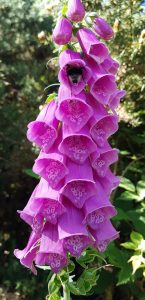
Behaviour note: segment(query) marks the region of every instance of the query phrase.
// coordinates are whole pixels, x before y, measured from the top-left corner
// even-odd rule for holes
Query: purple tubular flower
[[[108,104],[108,102],[110,98],[111,95],[116,92],[117,88],[117,86],[115,80],[115,76],[111,74],[101,74],[103,75],[98,74],[98,77],[96,73],[95,76],[95,77],[91,79],[89,85],[90,83],[90,91],[91,93],[97,101],[104,105]]]
[[[114,33],[112,27],[102,18],[98,17],[94,19],[94,25],[93,27],[95,31],[99,36],[100,37],[105,40],[109,40],[113,38],[114,37]]]
[[[40,247],[39,251],[36,256],[35,263],[38,265],[49,265],[54,273],[56,273],[60,272],[60,270],[66,266],[68,262],[67,259],[66,254],[63,249],[63,241],[58,239],[58,231],[56,226],[49,224],[45,224],[45,229],[44,227],[43,233],[41,238]]]
[[[90,231],[95,240],[95,245],[101,253],[105,251],[108,244],[113,240],[117,239],[119,236],[119,232],[117,232],[110,221],[111,220],[107,220],[102,223],[99,223],[96,230],[94,230],[90,229]]]
[[[93,176],[92,169],[90,165],[89,160],[88,160],[82,165],[78,165],[70,161],[69,160],[67,165],[70,171],[68,175],[66,177],[66,182],[64,186],[61,191],[61,193],[65,196],[78,208],[82,208],[86,199],[90,197],[96,193],[96,189],[94,179],[93,181]]]
[[[37,274],[37,270],[35,268],[33,263],[37,252],[39,248],[38,244],[40,239],[40,235],[39,235],[32,231],[32,232],[29,239],[27,246],[22,250],[15,249],[14,251],[14,255],[19,259],[20,259],[21,264],[30,269],[36,276]]]
[[[116,60],[112,59],[110,55],[108,55],[108,56],[101,65],[102,68],[106,71],[110,73],[115,75],[117,73],[119,66],[119,64]]]
[[[56,44],[61,45],[67,44],[71,39],[72,35],[72,26],[70,21],[66,18],[62,17],[63,18],[60,18],[57,22],[55,27],[53,31],[53,39]]]
[[[75,133],[67,126],[65,124],[63,127],[63,139],[60,145],[59,146],[59,151],[67,156],[73,161],[79,164],[83,164],[89,155],[96,150],[96,146],[92,139],[91,140],[89,130],[86,126],[82,128],[79,132]]]
[[[120,178],[119,177],[114,175],[110,170],[111,169],[108,169],[104,177],[102,177],[98,176],[96,172],[94,172],[94,179],[96,182],[96,184],[100,183],[107,195],[110,195],[113,190],[116,189],[120,182]]]
[[[97,39],[95,35],[90,29],[86,28],[82,28],[78,30],[77,34],[76,34],[81,47],[84,53],[85,53],[93,58],[96,62],[100,64],[101,63],[106,59],[109,53],[107,47],[101,42]]]
[[[60,218],[58,226],[59,238],[61,240],[63,240],[64,249],[69,252],[74,256],[79,257],[84,249],[91,244],[92,244],[92,242],[89,236],[86,228],[82,223],[83,219],[83,215],[82,211],[77,209],[71,204],[66,201],[65,204],[66,209],[66,213],[62,216]]]
[[[115,93],[110,96],[109,102],[108,104],[112,110],[116,109],[116,108],[119,104],[120,103],[120,99],[124,97],[126,93],[126,91],[124,90],[117,90]]]
[[[92,229],[96,229],[98,228],[98,224],[102,223],[106,220],[111,218],[111,217],[115,216],[117,212],[114,206],[113,207],[107,196],[103,190],[103,189],[99,183],[97,183],[96,189],[97,191],[95,195],[90,198],[86,200],[84,205],[83,210],[85,214],[85,218],[83,222],[85,224],[89,225]]]
[[[67,17],[72,21],[77,22],[81,22],[85,15],[85,9],[83,3],[79,0],[69,0],[68,3]]]
[[[111,149],[111,147],[108,147],[108,144],[107,147],[102,147],[104,148],[99,149],[100,151],[99,158],[98,155],[98,149],[97,151],[91,154],[91,160],[92,166],[96,171],[99,177],[104,177],[106,173],[109,166],[118,160],[118,150],[116,149]]]
[[[50,103],[45,105],[39,114],[36,120],[29,123],[28,126],[27,137],[29,141],[33,142],[38,146],[45,152],[47,153],[53,144],[57,137],[57,130],[59,121],[56,119],[55,115],[55,111],[57,107],[57,104],[55,100],[52,100]]]
[[[84,92],[82,92],[76,96],[72,95],[71,91],[63,85],[61,85],[58,96],[59,100],[58,107],[56,111],[56,118],[61,121],[65,123],[63,124],[69,125],[69,126],[74,132],[78,132],[88,121],[93,114],[93,110],[92,110],[91,106],[86,103],[86,97]]]
[[[45,179],[49,184],[51,188],[55,189],[59,189],[62,187],[64,178],[68,172],[68,170],[65,164],[66,162],[66,156],[62,155],[58,150],[58,143],[52,146],[51,151],[47,154],[41,151],[38,157],[35,161],[33,168],[33,171],[37,174]],[[60,143],[60,138],[59,141]]]
[[[92,74],[90,69],[88,67],[85,62],[81,57],[80,53],[76,52],[72,51],[74,50],[66,49],[68,50],[65,50],[60,54],[59,59],[60,70],[58,75],[59,81],[68,87],[74,95],[76,95],[80,93],[84,88],[87,83],[91,77]]]
[[[61,197],[58,191],[51,189],[49,185],[48,186],[48,182],[43,179],[42,178],[32,194],[26,206],[23,210],[24,211],[19,211],[20,215],[21,218],[31,226],[33,230],[37,233],[42,233],[43,228],[46,221],[47,221],[53,224],[56,224],[59,216],[63,213],[64,213],[65,209],[61,202]]]
[[[99,147],[103,147],[105,144],[108,138],[118,130],[118,116],[109,114],[108,113],[106,109],[92,97],[91,98],[89,94],[88,96],[88,103],[92,105],[94,112],[94,116],[89,119],[90,132],[93,139]]]

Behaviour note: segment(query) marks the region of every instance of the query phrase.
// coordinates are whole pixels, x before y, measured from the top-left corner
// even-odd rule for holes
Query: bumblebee
[[[70,82],[73,84],[78,84],[83,78],[83,73],[84,67],[75,67],[68,64],[66,66],[66,72]]]

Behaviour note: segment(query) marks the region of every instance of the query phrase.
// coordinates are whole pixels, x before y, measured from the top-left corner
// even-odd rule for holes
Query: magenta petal
[[[60,55],[59,60],[60,68],[61,68],[58,75],[59,81],[64,84],[67,88],[71,89],[71,92],[75,95],[79,94],[84,88],[86,84],[89,80],[91,76],[91,70],[87,67],[85,62],[81,57],[80,53],[67,49],[68,50],[64,50]],[[68,70],[75,68],[79,70],[79,71],[82,70],[80,74],[77,75],[77,79],[74,83],[72,79],[73,79],[72,75],[69,74]]]
[[[99,223],[101,223],[108,219],[112,217],[117,214],[115,207],[113,206],[112,205],[100,184],[97,181],[96,190],[96,194],[90,198],[86,200],[84,205],[83,210],[85,214],[85,218],[83,222],[90,226],[93,229],[97,229]]]
[[[42,235],[40,244],[40,248],[35,260],[36,264],[41,265],[50,265],[51,268],[54,273],[58,273],[63,267],[67,265],[68,261],[67,260],[66,254],[63,249],[63,241],[61,240],[59,240],[58,235],[57,227],[53,225],[49,224],[46,224]]]
[[[55,27],[53,31],[53,39],[56,44],[61,45],[67,44],[70,40],[72,36],[72,26],[70,21],[66,18],[63,17],[59,19],[58,20]]]
[[[109,166],[118,160],[118,150],[116,149],[108,149],[101,151],[101,152],[98,158],[98,152],[91,155],[91,160],[92,166],[96,171],[99,177],[104,177],[106,173]]]
[[[115,75],[117,73],[119,66],[119,65],[118,61],[117,61],[113,59],[112,59],[110,55],[108,55],[108,56],[101,65],[102,68],[108,72]]]
[[[96,77],[90,81],[91,90],[90,91],[92,95],[96,98],[96,100],[104,105],[108,104],[108,102],[111,94],[112,95],[117,90],[117,86],[115,82],[115,76],[111,74],[103,74]]]
[[[112,241],[118,238],[119,236],[119,232],[117,232],[110,221],[111,220],[107,220],[102,223],[98,224],[97,229],[95,231],[91,229],[90,230],[91,233],[95,240],[95,245],[101,253],[105,251],[108,244]]]
[[[90,197],[96,193],[96,188],[94,183],[92,169],[90,165],[90,162],[88,160],[82,165],[78,165],[70,161],[69,161],[67,165],[69,169],[69,173],[66,177],[66,183],[64,187],[62,188],[61,193],[69,199],[76,207],[81,208],[86,200],[86,199]]]
[[[112,28],[103,18],[99,17],[98,17],[94,19],[94,27],[93,27],[95,31],[101,38],[105,40],[109,40],[114,37],[114,33]]]
[[[79,164],[83,164],[89,155],[96,150],[96,146],[92,139],[90,138],[90,134],[88,129],[87,127],[83,127],[79,132],[75,133],[73,133],[73,132],[68,126],[64,125],[63,128],[63,139],[60,145],[59,146],[59,151],[67,156],[73,161]]]
[[[49,183],[50,187],[57,189],[58,184],[60,189],[60,183],[64,177],[65,177],[68,172],[68,170],[66,166],[65,165],[66,159],[64,155],[60,154],[58,150],[55,147],[50,154],[47,154],[43,152],[41,152],[37,159],[36,158],[35,163],[33,167],[33,171],[37,174],[42,177]]]
[[[63,122],[67,125],[75,132],[80,131],[88,121],[93,114],[93,110],[92,109],[86,102],[86,97],[84,93],[79,94],[76,98],[73,94],[72,96],[69,89],[66,89],[63,85],[60,87],[59,94],[59,100],[58,107],[56,111],[56,115],[57,119]]]
[[[102,177],[98,176],[96,172],[94,174],[94,178],[97,184],[98,184],[98,181],[106,192],[108,196],[109,194],[110,196],[110,193],[118,186],[120,182],[120,178],[116,176],[108,169],[105,175],[105,177],[101,178]]]
[[[83,215],[82,211],[77,209],[72,205],[66,201],[65,202],[66,212],[63,217],[62,215],[60,218],[58,226],[59,238],[63,240],[64,240],[64,246],[65,250],[69,251],[73,256],[80,256],[81,252],[88,246],[92,243],[88,235],[87,229],[85,227],[82,223],[83,219]]]
[[[41,233],[43,229],[46,220],[53,224],[56,224],[59,216],[63,213],[64,213],[65,209],[61,202],[61,197],[58,191],[51,189],[49,185],[48,186],[48,182],[43,179],[42,178],[36,188],[32,194],[28,203],[24,209],[20,213],[21,218],[30,225],[35,232]]]
[[[20,259],[21,264],[28,268],[30,268],[32,272],[33,272],[36,276],[37,272],[33,264],[34,258],[35,260],[36,253],[38,250],[38,243],[40,239],[40,235],[39,235],[34,232],[32,232],[29,239],[27,246],[22,250],[15,249],[14,251],[14,255],[19,259]]]
[[[83,51],[84,52],[88,55],[92,57],[97,63],[102,63],[104,60],[108,55],[108,50],[106,46],[104,44],[97,40],[96,36],[95,35],[90,29],[86,28],[82,28],[78,30],[77,35],[78,40]]]
[[[56,224],[60,215],[64,213],[65,209],[61,202],[61,196],[59,192],[53,189],[49,186],[48,182],[43,179],[41,179],[36,192],[35,197],[36,201],[42,201],[43,199],[43,205],[41,209],[41,213],[44,218],[48,221],[53,224]]]
[[[79,0],[69,0],[68,3],[67,17],[72,21],[77,22],[81,22],[85,15],[85,9],[83,3]]]
[[[89,122],[91,126],[90,131],[91,135],[94,140],[98,145],[98,146],[103,147],[107,139],[118,130],[118,116],[116,115],[111,115],[107,114],[107,115],[101,118],[96,123],[96,118],[91,118]]]
[[[114,110],[119,104],[120,103],[120,99],[124,97],[126,93],[126,91],[124,90],[117,90],[114,94],[110,96],[109,103],[108,103],[111,109]]]
[[[57,107],[57,103],[53,99],[50,103],[45,105],[35,121],[30,122],[28,125],[27,137],[29,141],[33,142],[39,146],[43,151],[47,153],[50,148],[53,144],[57,137],[57,131],[58,123],[59,123],[55,116],[55,112]]]

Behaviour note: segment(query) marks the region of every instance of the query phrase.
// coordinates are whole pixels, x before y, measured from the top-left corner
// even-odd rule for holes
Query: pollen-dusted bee
[[[83,73],[84,67],[78,67],[72,66],[68,64],[67,63],[66,68],[67,75],[69,79],[72,84],[78,84],[81,80],[82,78],[83,80]]]

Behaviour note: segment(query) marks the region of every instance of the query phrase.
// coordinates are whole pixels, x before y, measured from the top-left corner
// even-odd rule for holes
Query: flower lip
[[[88,121],[93,114],[93,111],[90,105],[87,104],[83,98],[79,98],[78,94],[75,98],[75,96],[71,96],[63,99],[59,101],[58,107],[56,111],[56,118],[62,121],[67,125],[69,125],[72,129],[72,130],[76,132],[82,129],[84,126]]]
[[[75,133],[72,133],[72,131],[68,126],[64,125],[63,130],[63,139],[59,146],[59,151],[67,156],[73,161],[78,163],[79,164],[83,164],[89,155],[96,150],[96,145],[93,141],[90,136],[88,126],[86,129],[86,126],[82,128],[79,132]]]
[[[61,193],[66,197],[78,208],[82,208],[86,199],[90,197],[96,193],[96,188],[95,183],[93,179],[93,174],[92,170],[90,166],[89,160],[87,160],[84,165],[79,165],[73,162],[69,161],[68,160],[68,165],[67,165],[70,171],[66,178],[65,184],[61,190]]]
[[[61,182],[66,175],[69,171],[65,165],[65,159],[63,155],[57,152],[53,152],[49,154],[45,154],[44,152],[40,152],[40,153],[33,166],[33,171],[40,176],[44,178],[48,182],[51,187],[56,189],[60,188],[60,186]]]

